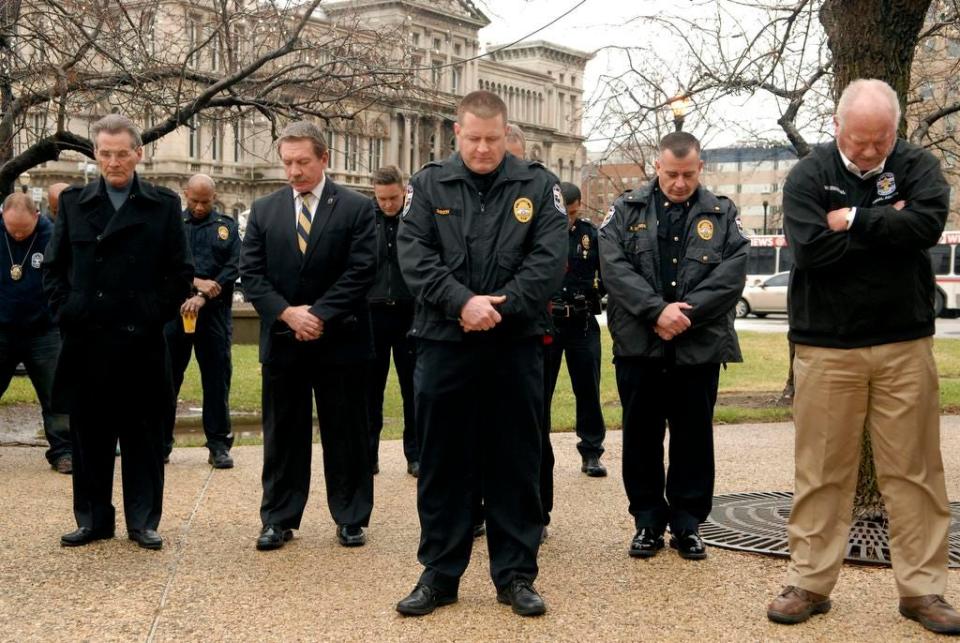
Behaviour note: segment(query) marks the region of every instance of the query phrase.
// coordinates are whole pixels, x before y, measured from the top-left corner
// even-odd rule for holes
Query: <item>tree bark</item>
[[[917,42],[932,0],[825,0],[818,16],[828,36],[828,47],[832,53],[834,76],[833,92],[835,101],[851,81],[861,78],[875,78],[885,81],[893,87],[899,98],[903,115],[906,111],[906,100],[910,86],[911,72]],[[864,430],[861,449],[861,457],[854,508],[854,519],[885,521],[886,512],[878,486],[869,433]],[[901,137],[906,136],[906,118],[902,116],[898,131]]]

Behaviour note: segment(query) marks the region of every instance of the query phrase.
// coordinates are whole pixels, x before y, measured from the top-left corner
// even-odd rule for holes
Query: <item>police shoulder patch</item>
[[[615,214],[616,209],[615,205],[611,205],[605,217],[600,226],[601,230],[611,222]]]
[[[559,213],[565,216],[567,214],[561,189],[559,184],[555,184],[552,189],[554,200],[554,204],[558,212]]]
[[[404,218],[408,213],[411,207],[414,195],[414,189],[412,184],[408,184],[406,190],[403,209],[401,214],[401,218]]]

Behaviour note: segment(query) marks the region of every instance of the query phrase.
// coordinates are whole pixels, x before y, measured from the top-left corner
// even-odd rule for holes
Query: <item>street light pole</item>
[[[763,207],[763,234],[766,235],[767,233],[767,215],[769,202],[765,199],[762,203]]]

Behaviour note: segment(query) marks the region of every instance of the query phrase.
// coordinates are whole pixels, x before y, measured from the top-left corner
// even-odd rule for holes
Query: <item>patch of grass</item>
[[[724,403],[724,395],[748,394],[774,400],[783,388],[788,367],[788,345],[785,335],[777,333],[742,332],[740,337],[744,363],[730,364],[720,374],[720,396],[715,415],[716,423],[765,422],[790,420],[792,409],[771,404],[747,405]],[[233,346],[232,411],[259,413],[261,405],[261,379],[256,346]],[[934,348],[940,379],[941,410],[948,413],[960,413],[960,339],[936,339]],[[621,425],[621,412],[612,359],[612,340],[605,329],[601,335],[601,402],[607,427],[613,429]],[[561,369],[553,402],[552,419],[554,431],[571,431],[575,423],[575,401],[565,364]],[[403,426],[402,404],[395,372],[391,367],[385,398],[383,438],[388,439],[400,438]],[[36,396],[27,378],[15,377],[0,404],[36,403]],[[190,362],[179,398],[198,405],[202,393],[196,361]],[[197,443],[202,444],[202,436],[197,436]],[[187,442],[191,442],[191,436],[184,436]]]

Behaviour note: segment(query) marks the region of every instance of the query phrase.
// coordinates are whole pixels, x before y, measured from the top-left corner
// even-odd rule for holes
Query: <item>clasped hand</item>
[[[459,322],[465,332],[490,330],[503,319],[494,306],[502,304],[507,300],[505,295],[494,296],[488,295],[475,295],[468,300],[461,310]]]
[[[291,306],[285,309],[279,318],[289,326],[294,333],[295,338],[300,341],[307,341],[319,339],[323,335],[324,325],[323,320],[311,313],[308,305],[302,305],[298,306]]]

